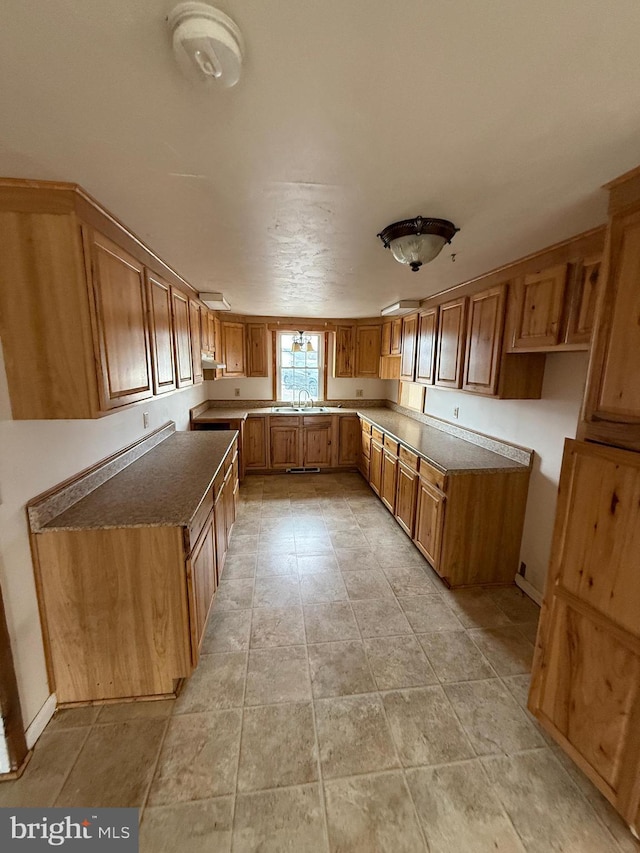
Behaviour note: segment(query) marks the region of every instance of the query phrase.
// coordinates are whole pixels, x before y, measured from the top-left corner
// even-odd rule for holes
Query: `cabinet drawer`
[[[372,426],[371,431],[372,438],[382,445],[384,436],[383,432]]]
[[[193,549],[204,526],[213,508],[214,497],[213,496],[213,485],[207,492],[202,502],[198,508],[189,526],[189,532],[190,548]]]
[[[400,461],[410,468],[416,471],[418,470],[418,465],[419,459],[417,455],[403,446],[400,446],[399,451],[399,455]]]
[[[332,416],[322,416],[310,415],[308,416],[303,416],[302,420],[305,427],[324,427],[332,425]]]
[[[371,423],[370,423],[364,419],[361,418],[360,421],[361,421],[361,425],[362,431],[370,435],[371,433],[372,427]]]
[[[270,416],[270,426],[277,426],[281,427],[284,426],[294,428],[298,427],[300,423],[300,419],[298,416],[288,415],[281,416]]]
[[[399,448],[399,443],[389,436],[385,434],[383,442],[385,449],[397,456]]]
[[[446,475],[439,471],[424,459],[420,459],[419,464],[419,472],[421,477],[436,486],[441,490],[444,490],[444,484],[446,477]]]

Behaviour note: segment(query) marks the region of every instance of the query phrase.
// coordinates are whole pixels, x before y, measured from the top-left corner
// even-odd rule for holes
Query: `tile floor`
[[[550,853],[631,853],[640,849],[617,815],[577,768],[549,742],[525,708],[538,608],[515,588],[448,592],[357,474],[248,477],[241,489],[241,503],[226,566],[208,626],[199,667],[178,700],[59,712],[45,731],[22,780],[0,785],[0,805],[139,806],[142,811],[141,846],[143,853],[246,851],[437,853]]]

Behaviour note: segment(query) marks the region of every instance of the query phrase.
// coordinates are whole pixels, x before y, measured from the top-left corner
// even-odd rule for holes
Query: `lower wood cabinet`
[[[267,468],[267,462],[268,458],[267,453],[267,421],[266,417],[248,417],[244,425],[242,446],[244,462],[244,466],[246,470]]]
[[[344,466],[355,467],[358,463],[360,451],[361,433],[360,422],[357,416],[340,416],[338,419],[338,433],[337,464],[339,467]]]
[[[381,495],[382,480],[383,448],[382,444],[376,439],[372,438],[370,444],[369,484],[374,492],[379,496]]]
[[[382,457],[382,463],[381,486],[379,495],[382,501],[392,514],[395,514],[397,480],[398,470],[398,459],[396,455],[385,448]]]
[[[302,456],[300,438],[299,418],[290,416],[284,416],[279,418],[272,418],[270,428],[270,467],[274,469],[284,469],[302,466]]]
[[[416,545],[437,572],[440,565],[440,555],[446,496],[435,486],[424,478],[418,478],[416,518],[413,537]]]
[[[192,652],[200,647],[217,584],[216,559],[216,546],[214,534],[214,516],[211,510],[206,524],[195,547],[190,559],[190,567],[187,571],[190,584],[191,610],[193,618],[191,619],[192,639]]]
[[[416,510],[419,478],[416,470],[399,461],[397,469],[397,483],[395,509],[395,517],[399,524],[408,536],[413,538],[416,516]]]
[[[306,416],[302,418],[302,463],[304,467],[310,467],[327,468],[332,467],[333,461],[332,445],[333,441],[333,422],[331,417]]]

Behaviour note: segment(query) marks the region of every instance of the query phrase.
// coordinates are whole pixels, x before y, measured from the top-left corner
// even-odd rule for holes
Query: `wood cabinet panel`
[[[566,328],[564,338],[564,342],[568,344],[588,344],[591,339],[595,322],[595,313],[600,279],[601,255],[586,258],[576,265],[575,275],[571,284],[570,302]]]
[[[281,468],[300,467],[302,463],[300,443],[300,430],[297,423],[294,425],[281,425],[275,426],[271,425],[270,430],[270,463],[272,468]]]
[[[384,449],[382,459],[382,466],[380,496],[382,501],[392,514],[395,513],[395,507],[398,471],[398,457],[393,453]]]
[[[379,372],[379,362],[381,350],[381,325],[364,325],[356,327],[356,345],[355,368],[355,376],[362,378],[378,378]]]
[[[306,423],[302,428],[302,444],[303,466],[308,467],[328,468],[332,466],[333,422],[331,418],[308,417],[303,419]]]
[[[247,376],[252,377],[266,377],[269,375],[268,364],[268,355],[267,346],[268,334],[266,324],[260,324],[248,323],[246,327],[247,343],[247,353],[248,365]]]
[[[92,284],[100,370],[99,377],[100,409],[104,411],[153,396],[153,389],[150,350],[147,322],[144,266],[110,240],[93,229],[89,233],[91,258]]]
[[[381,495],[382,479],[383,448],[381,443],[372,438],[370,445],[369,483],[374,492],[379,496]]]
[[[433,384],[435,367],[437,325],[438,319],[438,307],[419,313],[418,328],[417,355],[415,381],[427,385]]]
[[[194,300],[190,300],[189,304],[190,312],[190,326],[193,379],[193,384],[200,384],[203,380],[202,353],[203,348],[202,337],[202,318],[201,306]]]
[[[481,292],[470,297],[466,339],[466,351],[464,369],[463,389],[491,396],[497,394],[505,315],[506,297],[505,286],[498,286]]]
[[[439,326],[437,342],[435,385],[446,387],[460,388],[462,384],[465,342],[467,299],[463,297],[440,305]]]
[[[190,317],[189,300],[182,292],[172,287],[172,305],[174,336],[174,350],[176,366],[177,386],[182,388],[193,384],[192,347],[190,325]]]
[[[226,366],[223,370],[223,376],[246,376],[245,351],[245,323],[228,322],[222,321],[221,324],[223,355],[222,361]]]
[[[267,468],[267,419],[264,417],[249,417],[245,423],[243,434],[242,450],[244,458],[244,465],[246,469],[260,469]]]
[[[219,492],[216,496],[214,507],[214,534],[216,557],[217,580],[219,582],[222,576],[226,559],[228,544],[226,518],[226,508],[224,496],[224,480]]]
[[[401,355],[402,349],[402,318],[397,318],[391,321],[391,349],[390,354],[395,356],[397,355]]]
[[[416,516],[413,541],[437,572],[440,564],[440,555],[444,517],[445,495],[430,483],[419,476]]]
[[[395,507],[395,516],[398,523],[409,537],[413,538],[415,524],[419,476],[416,470],[400,462],[397,468],[397,487]]]
[[[516,301],[516,311],[512,345],[514,349],[524,348],[549,347],[559,343],[568,269],[568,264],[560,264],[536,273],[527,275],[517,280],[514,285]]]
[[[381,356],[383,357],[391,355],[391,328],[392,324],[391,321],[387,321],[382,324],[381,341]]]
[[[192,656],[195,663],[199,652],[216,588],[215,540],[214,535],[213,513],[211,511],[208,522],[192,555],[190,568],[193,591],[193,601],[194,617],[192,621],[193,641],[194,645]]]
[[[400,378],[404,381],[414,381],[415,377],[416,363],[416,350],[418,327],[418,314],[413,314],[402,318],[401,370],[400,371]]]
[[[357,416],[340,416],[338,419],[338,457],[337,462],[338,466],[352,467],[357,465],[360,451],[361,435],[360,421]]]
[[[159,277],[147,273],[147,289],[153,377],[153,392],[157,395],[176,389],[176,374],[173,344],[173,325],[171,295],[171,287]]]
[[[334,353],[333,376],[336,378],[350,378],[354,376],[355,362],[355,331],[353,326],[338,325],[334,334]]]

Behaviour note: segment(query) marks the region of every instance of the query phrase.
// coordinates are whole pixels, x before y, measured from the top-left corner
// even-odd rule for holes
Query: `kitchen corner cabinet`
[[[418,314],[413,314],[402,318],[402,334],[400,379],[403,381],[414,381],[415,377],[416,363],[416,348],[418,328]]]
[[[360,378],[379,378],[379,363],[381,351],[381,327],[379,324],[356,326],[355,377]]]
[[[244,377],[246,374],[246,328],[244,323],[225,321],[221,321],[222,339],[222,353],[223,361],[226,366],[223,369],[223,377]]]
[[[439,327],[437,341],[436,362],[434,384],[441,387],[461,388],[462,384],[465,347],[466,319],[467,315],[467,297],[463,297],[439,305]]]
[[[338,325],[334,331],[333,374],[334,378],[352,378],[354,375],[355,363],[355,327],[348,325]]]

